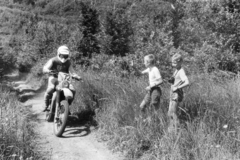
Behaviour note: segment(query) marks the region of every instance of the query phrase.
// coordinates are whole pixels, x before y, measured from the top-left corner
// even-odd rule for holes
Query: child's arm
[[[156,82],[149,86],[151,87],[151,88],[159,85],[163,83],[163,82],[162,78],[160,78],[156,80]]]
[[[146,90],[151,90],[151,88],[152,88],[159,85],[163,83],[163,80],[161,78],[157,79],[153,84],[150,84],[147,88],[146,86]]]
[[[181,83],[179,85],[175,86],[174,86],[172,90],[175,91],[178,89],[180,89],[184,88],[189,85],[189,80],[184,71],[183,69],[182,72],[180,72]]]
[[[138,75],[142,75],[148,73],[148,69],[147,69],[143,71],[141,71],[134,66],[133,62],[132,60],[130,65]]]
[[[189,81],[188,78],[183,81],[182,82],[179,86],[176,87],[176,91],[177,89],[181,89],[189,85]]]

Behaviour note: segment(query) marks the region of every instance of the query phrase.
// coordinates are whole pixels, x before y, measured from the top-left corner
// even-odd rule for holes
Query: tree
[[[83,57],[90,58],[92,57],[92,53],[99,53],[100,51],[100,49],[98,41],[96,37],[99,31],[100,25],[98,18],[98,14],[97,10],[93,8],[88,4],[82,2],[80,3],[81,7],[81,16],[78,24],[80,29],[82,29],[83,37],[78,47],[78,52],[83,54],[82,55]],[[79,53],[78,57],[80,60],[82,58],[80,54]]]

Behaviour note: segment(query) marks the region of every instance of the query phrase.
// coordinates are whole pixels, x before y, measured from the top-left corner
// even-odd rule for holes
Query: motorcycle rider
[[[57,56],[52,58],[44,65],[43,69],[43,73],[60,72],[61,72],[73,75],[73,77],[78,78],[76,79],[81,79],[81,77],[74,73],[74,71],[71,65],[70,58],[70,53],[69,48],[65,45],[63,45],[59,47],[57,51]],[[48,110],[49,102],[55,90],[58,80],[58,75],[56,75],[52,74],[54,75],[49,75],[48,82],[48,86],[44,96],[44,101],[45,105],[43,111],[44,112]],[[73,93],[73,98],[76,92],[72,84],[70,84],[69,88]]]

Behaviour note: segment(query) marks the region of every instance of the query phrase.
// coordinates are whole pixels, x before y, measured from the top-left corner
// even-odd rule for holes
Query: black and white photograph
[[[240,160],[240,0],[0,0],[0,160]]]

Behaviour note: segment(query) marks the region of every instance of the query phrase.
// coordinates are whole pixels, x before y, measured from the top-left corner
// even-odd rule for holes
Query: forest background
[[[72,54],[71,58],[76,68],[87,81],[83,86],[79,86],[83,90],[75,104],[75,111],[80,111],[78,103],[84,103],[84,110],[96,110],[96,107],[101,109],[95,116],[102,134],[102,139],[107,140],[114,149],[125,153],[126,157],[134,159],[215,159],[222,157],[233,159],[240,158],[240,131],[239,124],[240,110],[238,105],[240,100],[238,87],[239,81],[238,77],[240,54],[240,5],[238,1],[216,0],[205,1],[199,0],[104,0],[100,1],[92,0],[0,0],[0,6],[0,72],[2,76],[15,68],[22,72],[29,72],[34,77],[42,77],[42,66],[51,57],[55,56],[57,48],[63,44],[68,45]],[[147,54],[154,54],[156,58],[156,64],[165,80],[171,76],[172,70],[170,62],[170,56],[177,51],[184,55],[184,66],[193,84],[186,91],[186,99],[182,106],[181,114],[185,125],[175,138],[164,134],[167,122],[165,114],[159,116],[160,123],[153,122],[147,126],[136,118],[138,113],[137,106],[144,94],[146,79],[140,78],[129,65],[132,59],[139,69],[143,69],[143,57]],[[162,113],[166,113],[168,102],[168,87],[166,83],[163,87]]]

